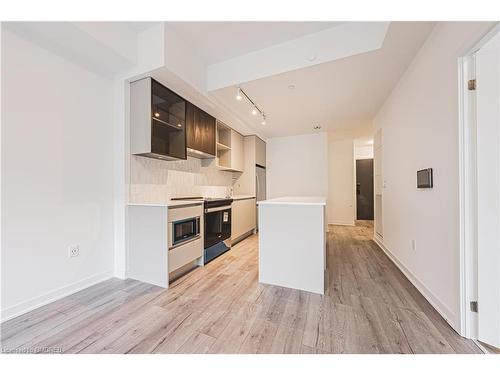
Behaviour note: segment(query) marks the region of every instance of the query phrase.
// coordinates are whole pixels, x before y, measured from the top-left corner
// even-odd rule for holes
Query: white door
[[[498,33],[476,53],[476,87],[477,109],[477,167],[478,225],[477,229],[478,243],[478,340],[500,348],[500,34]]]

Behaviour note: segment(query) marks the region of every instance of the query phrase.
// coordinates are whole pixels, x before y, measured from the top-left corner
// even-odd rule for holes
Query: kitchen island
[[[326,201],[325,197],[282,197],[258,202],[259,208],[259,282],[317,293],[324,294],[324,274],[326,263],[326,221],[325,217]]]

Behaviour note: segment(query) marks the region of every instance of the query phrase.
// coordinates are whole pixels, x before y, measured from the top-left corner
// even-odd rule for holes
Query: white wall
[[[111,276],[113,269],[113,89],[112,82],[31,43],[4,29],[2,33],[2,260],[2,320]],[[68,246],[80,244],[80,257],[68,259]]]
[[[354,160],[354,145],[353,140],[330,140],[328,144],[328,162],[329,167],[328,176],[329,186],[327,210],[328,223],[342,225],[354,225],[355,217],[355,204],[354,185],[355,177],[354,173],[355,169]]]
[[[375,127],[383,129],[384,146],[383,177],[386,182],[386,187],[383,192],[383,241],[386,248],[414,283],[455,329],[459,330],[459,223],[458,128],[458,87],[457,58],[463,55],[491,26],[487,23],[463,23],[445,22],[437,25],[375,118]],[[416,170],[432,166],[434,173],[434,189],[416,189]],[[412,251],[411,240],[416,239],[416,250]]]
[[[326,133],[319,133],[304,135],[272,138],[267,141],[266,151],[267,161],[267,195],[268,199],[284,196],[318,196],[327,197],[328,193],[328,162],[327,137]]]
[[[354,156],[356,160],[369,159],[373,159],[374,155],[373,149],[373,145],[361,146],[355,145],[354,150]]]

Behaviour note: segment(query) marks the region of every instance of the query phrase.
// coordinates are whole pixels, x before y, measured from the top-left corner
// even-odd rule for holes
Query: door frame
[[[500,31],[500,23],[497,23],[491,30],[462,57],[458,58],[458,74],[459,120],[458,124],[459,130],[459,218],[460,252],[460,334],[466,338],[477,339],[478,329],[478,315],[470,310],[470,302],[477,299],[478,280],[477,275],[477,208],[476,175],[477,166],[476,155],[476,101],[475,92],[467,89],[468,80],[475,78],[475,53],[487,42]]]

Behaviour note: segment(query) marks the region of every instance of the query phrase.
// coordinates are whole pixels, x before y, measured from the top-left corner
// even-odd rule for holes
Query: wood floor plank
[[[364,314],[370,323],[373,334],[377,337],[377,341],[380,353],[394,353],[403,354],[412,352],[405,335],[398,321],[394,319],[393,315],[389,314],[387,310],[383,308],[371,299],[367,297],[351,296],[352,304],[358,313]]]
[[[208,352],[213,344],[216,340],[215,338],[204,334],[200,332],[195,332],[177,351],[176,353],[183,354],[204,354]]]
[[[280,320],[272,345],[269,352],[279,354],[283,354],[287,353],[292,354],[300,354],[302,351],[302,345],[306,322],[307,314],[307,307],[309,295],[304,293],[298,292],[293,295],[297,297],[288,300],[283,315],[283,319]]]
[[[211,347],[208,353],[221,353],[234,354],[239,352],[241,346],[245,340],[262,309],[261,305],[244,302],[236,312],[232,314],[228,314],[225,318],[227,320],[227,324],[220,334],[218,335],[217,339]]]
[[[160,307],[153,305],[149,305],[144,307],[142,312],[123,321],[123,323],[105,332],[101,332],[97,333],[98,339],[81,351],[81,353],[124,353],[134,346],[139,338],[135,333],[148,333],[153,332],[157,325],[157,321],[165,317],[165,311]]]
[[[304,345],[301,345],[300,355],[301,354],[311,354],[309,355],[316,354],[333,354],[321,350],[321,349],[316,348],[312,348],[308,346]]]
[[[255,354],[270,353],[278,329],[278,325],[277,323],[267,319],[258,318],[254,322],[240,348],[239,353],[248,354]]]
[[[105,315],[112,309],[122,304],[125,300],[127,296],[127,293],[117,289],[113,294],[107,295],[97,299],[87,306],[81,306],[65,313],[65,318],[60,324],[52,325],[42,332],[33,337],[31,337],[29,341],[23,343],[22,346],[27,347],[37,347],[45,345],[50,346],[59,346],[56,339],[55,341],[52,340],[67,330],[79,325],[81,323],[95,318],[102,311]],[[64,350],[64,344],[60,347]],[[50,340],[50,344],[46,342]]]

